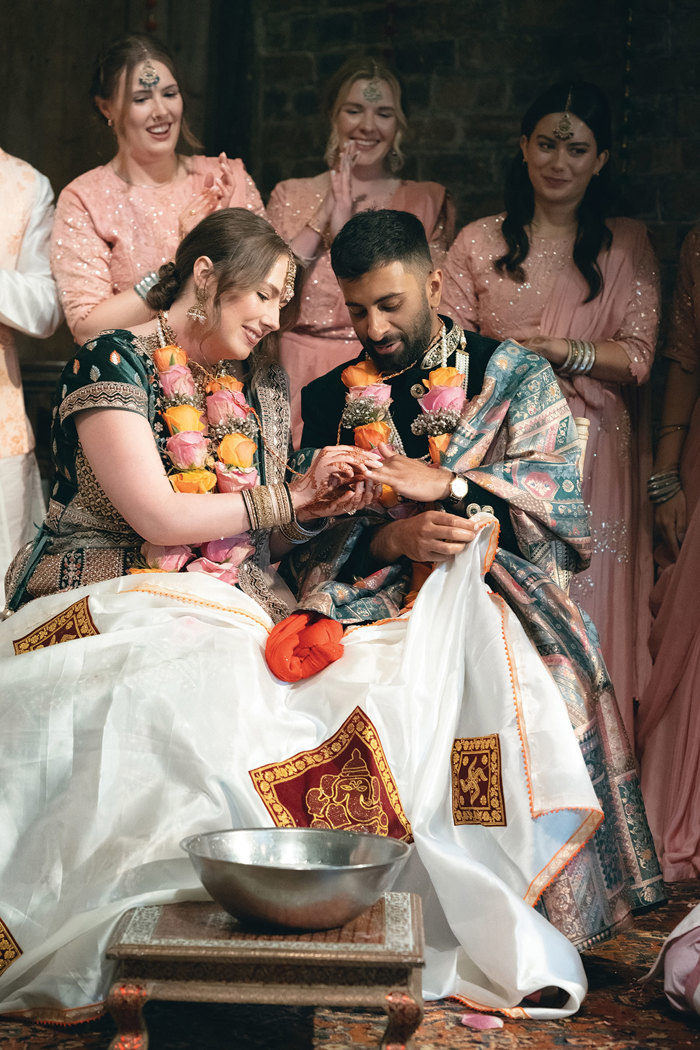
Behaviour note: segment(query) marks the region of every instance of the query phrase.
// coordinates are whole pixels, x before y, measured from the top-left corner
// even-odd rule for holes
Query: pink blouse
[[[219,171],[219,159],[197,156],[184,158],[188,173],[184,179],[162,187],[136,186],[123,181],[109,165],[92,169],[71,182],[59,195],[51,247],[51,264],[67,322],[71,328],[90,314],[99,303],[133,286],[144,276],[173,258],[179,239],[179,218],[190,200],[203,191],[205,175]],[[227,206],[247,208],[260,215],[265,214],[260,195],[240,159],[229,159],[233,190]]]
[[[648,379],[654,355],[658,320],[658,277],[655,257],[643,225],[631,219],[619,218],[606,220],[613,234],[612,247],[598,259],[605,279],[605,291],[590,304],[583,305],[589,291],[572,259],[573,238],[545,239],[534,235],[524,266],[526,280],[521,284],[495,270],[493,262],[504,254],[506,247],[501,231],[504,214],[483,218],[466,226],[458,235],[447,257],[443,295],[444,311],[464,327],[494,338],[510,337],[522,342],[537,335],[615,340],[623,347],[630,360],[630,370],[639,383]],[[581,329],[584,311],[590,313],[593,328],[589,333]],[[560,309],[552,307],[555,297],[562,301]],[[568,331],[572,322],[577,330]]]
[[[325,251],[315,260],[305,283],[299,319],[295,330],[298,334],[323,338],[344,339],[355,343],[356,337],[339,287],[331,267],[329,251]],[[403,180],[385,207],[412,212],[423,223],[436,266],[441,265],[454,232],[454,208],[443,186],[436,183]],[[328,191],[329,181],[328,172],[310,178],[285,180],[273,189],[267,208],[268,217],[283,238],[290,242],[311,218]]]

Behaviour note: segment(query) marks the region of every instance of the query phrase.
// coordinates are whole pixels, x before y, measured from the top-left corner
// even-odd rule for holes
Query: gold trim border
[[[395,815],[406,832],[400,839],[409,842],[413,840],[411,827],[402,807],[397,787],[387,760],[377,731],[372,722],[358,705],[334,734],[316,748],[298,753],[289,759],[268,764],[249,771],[254,787],[267,809],[277,827],[297,827],[291,812],[276,798],[275,787],[277,783],[290,781],[312,769],[336,758],[350,743],[353,737],[358,736],[369,748],[375,760],[377,773],[381,780]]]

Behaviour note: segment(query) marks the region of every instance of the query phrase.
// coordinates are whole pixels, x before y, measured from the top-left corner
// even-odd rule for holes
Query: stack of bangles
[[[148,293],[160,280],[156,271],[153,271],[143,277],[139,282],[134,285],[134,290],[141,299],[145,301]]]
[[[594,342],[571,339],[567,339],[568,351],[566,359],[557,369],[558,373],[564,375],[580,375],[589,373],[596,363],[596,348]]]
[[[327,523],[324,518],[314,530],[305,528],[297,522],[289,485],[285,482],[276,484],[262,485],[249,489],[243,489],[241,493],[252,530],[271,530],[275,528],[291,543],[300,543],[305,542],[323,530]]]
[[[655,504],[660,504],[668,501],[681,491],[682,487],[680,481],[679,472],[679,468],[675,467],[668,470],[651,475],[648,480],[647,485],[647,492],[650,501]]]

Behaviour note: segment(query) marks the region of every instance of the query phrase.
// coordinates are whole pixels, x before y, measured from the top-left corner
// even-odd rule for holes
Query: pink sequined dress
[[[615,339],[628,354],[630,371],[637,383],[627,386],[602,382],[589,376],[558,378],[574,417],[586,417],[590,423],[583,478],[583,494],[590,513],[594,552],[590,569],[572,578],[570,593],[595,622],[628,734],[633,739],[634,698],[639,698],[650,673],[650,659],[647,644],[650,623],[649,596],[653,581],[651,514],[645,487],[651,464],[648,416],[640,385],[648,379],[654,355],[658,323],[659,295],[657,264],[643,224],[624,218],[607,220],[613,235],[612,247],[597,259],[604,279],[603,293],[587,304],[588,287],[572,259],[573,238],[545,239],[533,235],[525,266],[527,280],[521,285],[495,271],[493,262],[507,250],[501,231],[503,214],[478,220],[460,231],[447,257],[443,309],[464,327],[498,339],[510,336],[524,342],[537,335],[592,340]]]
[[[131,288],[143,277],[173,258],[179,239],[179,217],[191,199],[202,192],[206,175],[219,172],[219,159],[197,156],[183,158],[187,168],[186,178],[162,187],[137,186],[126,182],[108,165],[92,169],[71,182],[58,197],[51,247],[51,265],[68,325],[72,329],[101,302],[113,295]],[[261,215],[265,214],[261,198],[241,159],[228,159],[234,188],[227,206],[247,208]]]
[[[700,398],[697,399],[683,446],[681,462],[681,479],[686,500],[688,526],[677,561],[672,563],[662,548],[656,554],[662,570],[652,593],[652,608],[655,618],[649,642],[654,663],[651,679],[642,697],[637,720],[637,743],[641,766],[643,792],[648,818],[666,881],[700,878],[700,421]],[[686,373],[696,373],[700,366],[700,225],[691,230],[683,245],[665,356],[677,362]]]
[[[325,251],[313,263],[307,276],[298,324],[292,332],[284,333],[280,341],[280,360],[289,375],[293,434],[296,445],[301,435],[301,412],[300,395],[302,387],[341,363],[357,356],[361,348],[355,334],[339,287],[331,267],[329,251]],[[441,265],[454,232],[454,210],[444,187],[436,183],[403,180],[385,207],[412,212],[423,222],[436,265]],[[287,241],[291,241],[312,217],[328,191],[329,175],[325,172],[312,178],[294,179],[281,182],[273,190],[267,205],[268,218]]]

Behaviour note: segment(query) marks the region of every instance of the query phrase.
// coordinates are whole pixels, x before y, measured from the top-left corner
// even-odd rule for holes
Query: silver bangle
[[[663,472],[659,472],[650,476],[647,483],[647,492],[649,500],[654,504],[658,504],[666,502],[672,498],[682,490],[679,473],[679,468],[675,467]]]
[[[558,373],[562,375],[579,375],[588,374],[595,365],[596,357],[596,348],[594,342],[571,339],[567,339],[568,351],[566,359],[557,369]]]
[[[146,301],[147,295],[151,288],[155,286],[160,281],[156,271],[152,271],[146,275],[137,283],[133,286],[136,293],[142,300]]]
[[[328,526],[328,519],[317,519],[320,525],[314,529],[307,528],[296,520],[281,525],[278,530],[283,537],[293,544],[301,544],[321,534]]]

